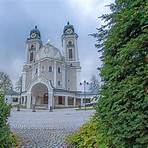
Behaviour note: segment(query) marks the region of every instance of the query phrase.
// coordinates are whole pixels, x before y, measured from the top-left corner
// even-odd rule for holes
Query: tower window
[[[58,73],[61,73],[61,70],[59,66],[58,69]]]
[[[42,66],[42,74],[44,71],[44,66]]]
[[[36,68],[35,73],[36,75],[38,72],[38,68]]]
[[[72,46],[72,41],[69,41],[68,44],[70,46]]]
[[[36,48],[36,44],[34,42],[33,45],[32,43],[30,47],[32,51],[33,50]]]
[[[30,61],[33,61],[33,52],[31,52],[30,55]]]
[[[34,45],[31,45],[31,49],[34,49]]]
[[[69,59],[72,59],[73,58],[72,53],[72,49],[69,49]]]
[[[58,83],[59,87],[61,84],[61,82],[59,80]]]
[[[53,67],[49,66],[49,72],[52,72],[52,68]]]

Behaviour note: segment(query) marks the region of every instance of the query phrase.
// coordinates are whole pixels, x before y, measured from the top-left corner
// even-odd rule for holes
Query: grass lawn
[[[94,107],[92,106],[88,106],[84,107],[84,106],[80,108],[76,108],[76,111],[83,110],[85,110],[86,107],[86,110],[94,110]]]

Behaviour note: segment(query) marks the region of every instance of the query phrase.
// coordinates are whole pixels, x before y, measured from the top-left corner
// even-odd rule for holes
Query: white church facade
[[[45,44],[42,43],[40,31],[38,30],[37,26],[32,30],[30,32],[29,38],[27,38],[26,45],[26,50],[27,56],[25,64],[23,67],[22,76],[22,87],[21,100],[21,104],[25,104],[27,108],[32,108],[33,104],[37,107],[44,107],[48,109],[52,107],[52,108],[73,107],[80,106],[84,105],[84,101],[80,91],[78,91],[78,85],[80,84],[80,80],[79,80],[81,69],[78,51],[78,46],[77,44],[78,36],[75,32],[73,25],[68,22],[63,31],[62,38],[62,48],[63,46],[62,52],[58,49],[49,43]]]

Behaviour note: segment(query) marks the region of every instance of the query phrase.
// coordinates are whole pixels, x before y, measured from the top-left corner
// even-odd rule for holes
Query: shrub
[[[0,94],[0,146],[3,148],[10,148],[15,147],[15,141],[10,131],[9,125],[8,125],[7,121],[8,117],[10,114],[10,109],[11,109],[9,105],[7,105],[4,101],[4,95],[1,91]]]
[[[110,144],[110,140],[109,140],[110,138],[105,136],[101,131],[100,128],[100,124],[97,123],[99,123],[98,118],[97,120],[95,116],[93,117],[92,117],[90,121],[89,121],[80,128],[80,130],[70,135],[66,138],[66,143],[67,143],[69,147],[88,148],[109,148],[114,147],[112,146],[114,145]]]

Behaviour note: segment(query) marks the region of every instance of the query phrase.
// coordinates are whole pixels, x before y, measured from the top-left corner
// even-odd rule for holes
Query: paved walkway
[[[85,111],[76,111],[73,109],[59,109],[55,110],[52,112],[46,111],[48,110],[33,112],[30,110],[22,110],[19,112],[13,109],[11,112],[11,115],[8,120],[12,131],[20,136],[23,140],[22,148],[59,148],[64,147],[63,144],[65,136],[79,129],[80,126],[85,123],[94,112],[93,110]]]

